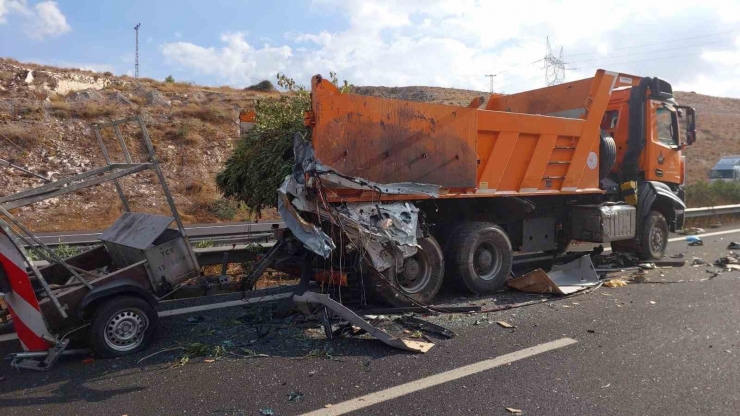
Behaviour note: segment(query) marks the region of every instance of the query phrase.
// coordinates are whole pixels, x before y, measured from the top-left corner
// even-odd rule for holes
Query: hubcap
[[[405,259],[403,265],[401,272],[397,274],[396,278],[399,286],[404,292],[411,294],[422,291],[428,284],[431,278],[432,271],[431,266],[431,262],[428,254],[419,248],[414,256]]]
[[[148,319],[143,311],[135,308],[130,308],[122,310],[115,314],[109,319],[105,329],[105,341],[110,348],[117,351],[128,351],[136,348],[142,343],[144,334],[148,326]]]
[[[481,242],[474,252],[473,265],[476,275],[483,280],[491,280],[499,273],[501,266],[501,260],[503,257],[499,249],[494,245],[489,242]]]

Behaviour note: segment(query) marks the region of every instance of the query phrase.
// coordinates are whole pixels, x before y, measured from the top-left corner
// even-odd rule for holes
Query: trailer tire
[[[404,270],[400,275],[396,275],[394,266],[381,273],[370,267],[369,280],[369,290],[377,299],[395,307],[409,306],[415,303],[422,304],[429,304],[437,294],[442,284],[445,269],[443,252],[439,245],[434,237],[430,237],[416,239],[419,246],[416,254],[404,260]]]
[[[448,266],[447,273],[447,280],[454,279],[458,286],[476,294],[489,294],[503,289],[510,274],[513,262],[512,246],[508,236],[504,230],[495,224],[483,222],[471,222],[460,227],[450,236],[447,255]]]
[[[90,346],[97,355],[104,358],[118,357],[136,353],[145,349],[151,344],[158,325],[158,315],[156,310],[145,300],[139,297],[131,296],[124,296],[110,298],[99,305],[93,315],[93,320],[89,333]]]
[[[608,177],[616,162],[617,150],[614,139],[610,136],[602,132],[600,142],[599,175],[599,179],[603,179]]]

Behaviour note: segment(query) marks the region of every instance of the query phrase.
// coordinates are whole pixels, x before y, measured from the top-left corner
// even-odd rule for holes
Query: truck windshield
[[[710,171],[710,179],[732,179],[734,171],[730,169],[724,169],[722,170],[714,170]]]
[[[677,143],[674,137],[673,120],[673,113],[665,107],[657,107],[656,112],[657,138],[660,143],[669,146],[676,145]]]

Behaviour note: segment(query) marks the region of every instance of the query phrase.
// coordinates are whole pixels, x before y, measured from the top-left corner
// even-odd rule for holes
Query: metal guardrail
[[[280,221],[265,221],[257,223],[248,222],[234,223],[199,224],[185,226],[185,230],[191,241],[212,240],[216,243],[228,240],[229,243],[238,243],[269,237],[274,229],[284,228],[284,223]],[[51,245],[60,244],[76,245],[97,243],[102,231],[78,231],[72,232],[40,233],[39,238],[46,244]],[[736,205],[727,205],[711,207],[687,208],[685,212],[685,218],[696,218],[709,216],[733,214],[740,214],[740,204]]]
[[[692,208],[687,208],[685,212],[685,218],[696,218],[700,217],[720,215],[735,214],[740,214],[740,205],[725,205],[721,206],[710,207]]]

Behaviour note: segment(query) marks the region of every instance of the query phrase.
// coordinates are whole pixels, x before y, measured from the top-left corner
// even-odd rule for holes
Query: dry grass
[[[72,114],[77,117],[87,119],[104,118],[108,118],[112,116],[116,113],[115,108],[106,105],[102,105],[94,103],[87,103],[81,106],[77,106],[72,110]]]
[[[205,104],[200,106],[191,104],[177,111],[176,115],[182,118],[195,118],[208,123],[215,123],[219,122],[232,121],[232,118],[229,113],[222,108],[220,108],[212,104]]]
[[[71,115],[71,105],[64,101],[51,101],[51,107],[50,114],[55,117],[59,119],[68,119]]]
[[[11,143],[16,147],[27,151],[33,149],[42,142],[45,134],[43,127],[38,125],[15,122],[6,123],[0,124],[0,138]]]

